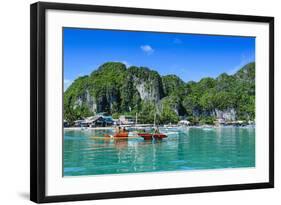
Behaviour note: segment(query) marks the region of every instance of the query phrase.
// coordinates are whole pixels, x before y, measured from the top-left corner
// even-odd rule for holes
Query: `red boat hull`
[[[144,140],[152,140],[153,138],[156,139],[162,139],[167,137],[167,135],[162,134],[158,133],[160,134],[156,134],[142,133],[137,134],[139,135],[139,136],[144,138]]]
[[[128,138],[128,132],[122,132],[120,133],[116,134],[115,133],[114,138]]]
[[[152,134],[146,133],[140,133],[137,135],[141,137],[145,140],[152,140]]]
[[[167,135],[161,134],[154,134],[153,137],[155,139],[162,139],[167,137]]]

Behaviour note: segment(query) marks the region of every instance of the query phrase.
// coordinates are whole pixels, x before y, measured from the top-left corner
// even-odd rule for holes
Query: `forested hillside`
[[[138,113],[140,123],[152,123],[156,112],[158,123],[176,123],[181,119],[187,119],[194,123],[211,123],[217,118],[222,118],[228,121],[239,120],[254,120],[255,116],[255,63],[249,63],[243,67],[233,75],[228,75],[224,73],[215,78],[204,78],[197,82],[185,82],[175,75],[160,76],[158,72],[145,67],[138,67],[132,66],[128,68],[122,63],[113,62],[109,62],[100,66],[97,70],[93,71],[90,75],[77,78],[64,93],[64,118],[70,122],[101,112],[105,112],[112,115],[116,118],[121,114],[134,115]]]

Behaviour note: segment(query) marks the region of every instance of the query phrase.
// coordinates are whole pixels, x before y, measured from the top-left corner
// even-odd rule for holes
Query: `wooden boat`
[[[113,137],[116,138],[128,138],[128,132],[122,132],[118,133],[115,133]]]
[[[167,135],[159,133],[152,134],[148,133],[138,133],[138,136],[142,137],[144,140],[152,140],[153,138],[157,140],[160,140],[164,138],[167,138]]]
[[[160,140],[164,138],[167,138],[167,135],[160,133],[155,133],[154,135],[153,133],[153,138],[157,140]]]
[[[152,134],[148,133],[138,133],[138,136],[142,137],[144,140],[152,140]]]

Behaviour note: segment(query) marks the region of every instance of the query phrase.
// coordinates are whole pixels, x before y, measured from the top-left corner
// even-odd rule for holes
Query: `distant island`
[[[123,63],[115,62],[109,62],[102,65],[96,70],[89,75],[77,78],[67,89],[64,93],[64,118],[68,123],[73,124],[77,120],[81,119],[101,113],[105,113],[117,119],[121,116],[138,116],[138,123],[152,123],[156,120],[157,124],[177,123],[181,120],[187,120],[192,124],[214,124],[215,121],[222,120],[227,122],[238,121],[254,121],[255,117],[255,63],[253,62],[244,66],[234,74],[230,75],[223,73],[216,78],[205,77],[198,82],[184,82],[179,76],[171,75],[161,76],[157,71],[144,67],[131,66],[127,68]]]

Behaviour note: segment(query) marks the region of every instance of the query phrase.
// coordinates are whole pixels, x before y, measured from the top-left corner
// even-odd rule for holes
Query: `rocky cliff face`
[[[237,113],[235,109],[233,108],[228,108],[224,110],[215,109],[213,113],[213,115],[214,117],[219,119],[223,119],[227,121],[232,121],[237,120]]]
[[[85,92],[82,92],[82,94],[78,96],[77,97],[74,103],[73,108],[76,109],[78,107],[80,107],[84,105],[84,104],[88,107],[91,112],[96,112],[97,108],[97,105],[96,100],[92,95],[91,97],[90,93],[88,89],[85,89]]]
[[[75,110],[76,108],[84,106],[90,113],[109,112],[109,113],[122,112],[128,112],[133,109],[137,109],[138,105],[143,101],[158,103],[163,96],[162,84],[161,77],[158,73],[147,68],[131,67],[127,69],[123,63],[106,63],[101,66],[89,76],[83,76],[83,82],[78,79],[65,91],[65,107]]]
[[[138,92],[141,98],[141,100],[155,102],[159,102],[159,101],[163,96],[163,88],[161,78],[159,74],[158,73],[147,68],[141,67],[140,68],[136,67],[130,67],[128,70],[128,75],[132,75],[133,84]]]

